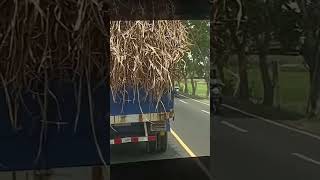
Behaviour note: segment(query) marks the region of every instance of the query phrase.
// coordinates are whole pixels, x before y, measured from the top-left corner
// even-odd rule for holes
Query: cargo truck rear
[[[114,99],[110,98],[111,115],[110,118],[110,143],[112,146],[126,143],[146,143],[146,152],[166,152],[168,141],[168,132],[170,132],[170,124],[174,119],[174,100],[173,93],[168,93],[162,96],[160,101],[151,100],[149,96],[146,96],[146,92],[142,91],[136,92],[130,89],[125,97],[119,96]]]

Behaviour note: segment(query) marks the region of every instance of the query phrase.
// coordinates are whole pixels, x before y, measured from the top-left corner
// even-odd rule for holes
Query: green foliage
[[[196,74],[197,76],[202,77],[208,80],[209,76],[210,67],[209,63],[210,43],[210,34],[209,29],[210,31],[209,21],[203,20],[189,20],[188,19],[187,24],[189,31],[189,38],[190,38],[193,45],[191,47],[190,55],[185,57],[187,71],[194,75]]]
[[[197,81],[197,87],[195,93],[196,97],[194,98],[207,98],[207,87],[204,79],[197,79],[194,81]],[[184,86],[184,82],[181,82],[179,86],[180,87],[180,91],[183,92]],[[188,83],[188,87],[191,87],[191,82],[189,78]],[[189,91],[189,95],[192,95],[191,91],[190,93]]]

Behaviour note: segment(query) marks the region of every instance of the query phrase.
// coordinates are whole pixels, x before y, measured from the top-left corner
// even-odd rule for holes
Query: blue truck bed
[[[115,123],[110,120],[111,125],[110,134],[110,143],[111,145],[127,143],[138,143],[142,142],[146,143],[146,152],[165,152],[167,148],[167,134],[170,130],[170,122],[173,118],[174,98],[174,93],[162,95],[161,102],[153,101],[148,97],[146,97],[146,92],[142,91],[139,91],[140,102],[139,104],[137,92],[135,95],[133,90],[129,90],[124,103],[121,96],[117,97],[115,101],[114,101],[110,92],[110,106],[111,116],[114,116],[117,120],[121,119]],[[144,114],[153,114],[158,112],[160,116],[157,116],[156,121],[149,119],[150,121],[144,121],[149,118],[144,119],[139,115]],[[170,116],[161,116],[163,112]],[[159,117],[166,117],[163,119]]]
[[[140,107],[139,104],[138,98],[137,91],[134,98],[134,91],[129,89],[128,94],[126,100],[128,101],[123,104],[123,102],[122,97],[117,97],[115,103],[113,99],[110,91],[110,106],[111,116],[137,114],[148,113],[169,112],[173,110],[174,104],[174,102],[173,93],[164,95],[161,99],[161,103],[158,104],[158,108],[156,108],[158,102],[154,101],[150,101],[149,98],[150,97],[144,98],[146,94],[143,90],[139,91],[140,103]]]
[[[101,160],[97,153],[97,148],[94,142],[89,117],[88,99],[86,92],[83,93],[80,118],[77,133],[73,132],[74,124],[74,120],[76,116],[76,107],[73,85],[68,83],[58,85],[51,82],[52,86],[51,91],[55,94],[58,101],[63,122],[69,123],[61,126],[59,130],[56,125],[48,124],[46,133],[47,141],[44,142],[42,148],[43,148],[39,163],[33,163],[36,157],[39,149],[40,126],[41,114],[39,105],[36,99],[32,98],[31,93],[24,93],[23,97],[25,105],[28,109],[21,105],[18,114],[18,118],[24,128],[17,131],[13,131],[10,124],[8,109],[5,97],[4,90],[0,88],[0,171],[24,170],[28,170],[36,168],[51,168],[81,166],[102,165]],[[105,161],[109,164],[110,160],[108,155],[110,147],[106,141],[109,137],[109,126],[106,126],[106,118],[109,108],[108,103],[108,89],[105,85],[97,88],[93,97],[96,115],[95,126],[98,143],[105,157]],[[48,109],[48,120],[52,122],[60,120],[57,117],[57,104],[52,98],[48,98],[49,102]],[[86,84],[84,82],[83,88],[85,92]]]

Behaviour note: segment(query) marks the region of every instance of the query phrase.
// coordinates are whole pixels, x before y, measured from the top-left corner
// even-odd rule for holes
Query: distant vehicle
[[[177,96],[180,90],[180,87],[179,86],[175,86],[174,89],[174,95]]]
[[[214,114],[219,113],[220,111],[221,106],[222,102],[222,87],[224,84],[219,80],[215,78],[211,80],[211,90],[210,97],[212,101],[212,110]]]
[[[212,100],[212,105],[213,105],[212,109],[214,114],[219,113],[220,111],[220,109],[222,102],[221,88],[217,87],[214,87],[211,92],[210,98],[211,96]]]

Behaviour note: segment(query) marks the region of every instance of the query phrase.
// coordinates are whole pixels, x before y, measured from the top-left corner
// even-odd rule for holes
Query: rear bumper
[[[139,137],[129,137],[119,138],[111,139],[110,142],[111,145],[118,144],[132,143],[147,142],[152,141],[156,141],[157,136],[143,136]]]
[[[156,141],[157,137],[157,134],[161,132],[169,132],[170,130],[170,121],[168,118],[168,120],[161,122],[150,122],[132,123],[126,126],[113,126],[114,129],[111,129],[110,140],[110,144],[113,145],[129,143],[136,143],[145,142]]]

